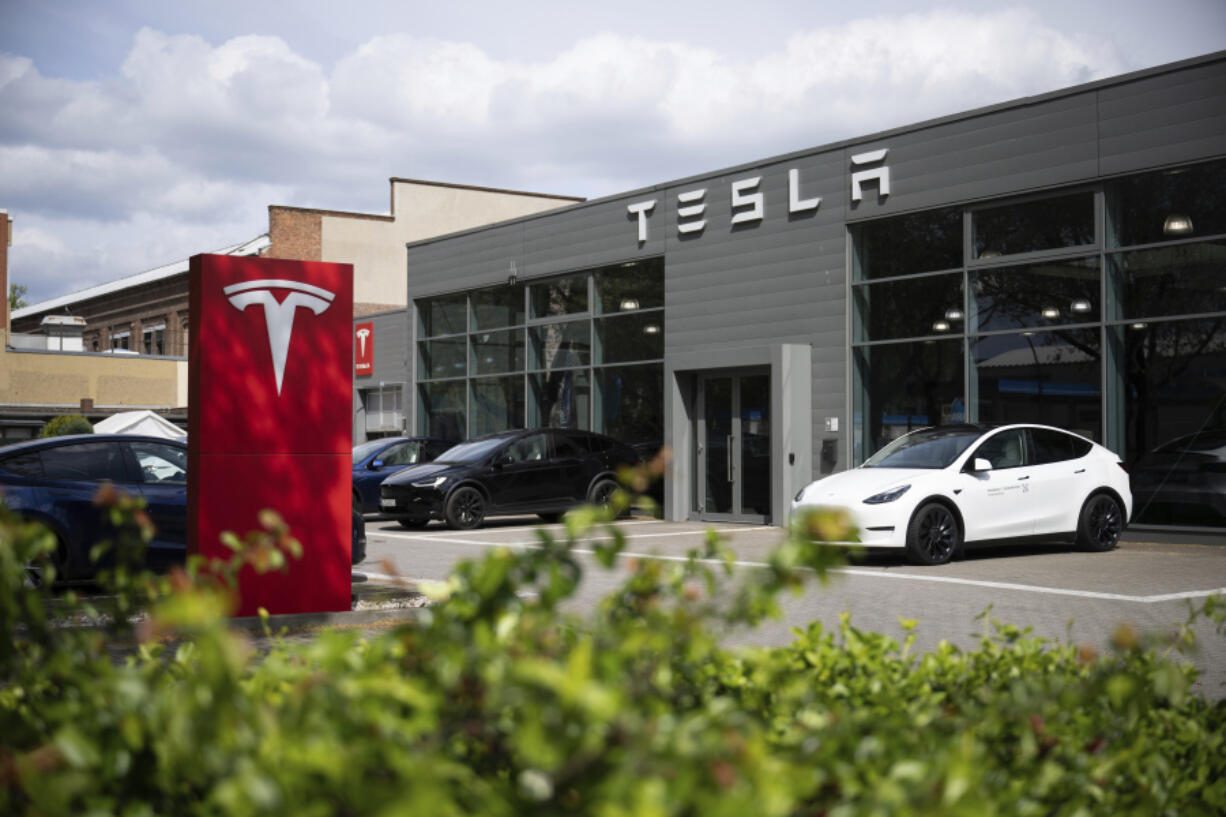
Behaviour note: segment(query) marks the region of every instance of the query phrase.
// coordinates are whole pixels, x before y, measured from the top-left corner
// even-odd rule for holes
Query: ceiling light
[[[1130,328],[1134,330],[1142,330],[1147,328],[1147,323],[1141,322],[1130,324]]]
[[[651,335],[660,333],[660,327],[655,324],[648,324],[643,327],[643,333]]]
[[[958,321],[962,320],[964,316],[962,310],[956,307],[953,307],[946,310],[945,315],[946,320],[953,321]]]
[[[626,262],[620,265],[624,268],[632,268],[637,266],[638,262]]]
[[[1182,214],[1173,214],[1167,216],[1164,221],[1163,228],[1163,233],[1167,235],[1177,236],[1190,235],[1193,231],[1193,224],[1190,217]]]
[[[981,259],[986,259],[998,257],[1002,254],[998,251],[989,249],[987,249],[980,252],[978,256]]]
[[[1033,336],[1034,333],[1030,331],[1026,331],[1021,333],[1023,337],[1029,337]]]
[[[1071,311],[1077,313],[1084,313],[1092,311],[1092,305],[1088,299],[1081,298],[1073,301],[1070,306]]]
[[[639,301],[632,298],[625,298],[620,303],[620,310],[626,311],[637,310],[639,307]]]
[[[944,332],[950,330],[950,325],[947,321],[941,320],[933,322],[932,326],[933,330],[939,332]]]
[[[1054,307],[1044,307],[1041,311],[1042,317],[1049,320],[1058,318],[1060,317],[1060,313],[1058,309]]]

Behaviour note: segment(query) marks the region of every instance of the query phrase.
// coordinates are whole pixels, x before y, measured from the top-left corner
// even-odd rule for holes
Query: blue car
[[[126,493],[144,497],[156,532],[147,550],[146,565],[157,572],[185,561],[187,533],[187,445],[182,441],[132,435],[89,434],[64,436],[19,443],[0,449],[0,488],[5,504],[21,518],[44,522],[55,534],[60,544],[54,556],[57,578],[70,581],[92,578],[96,568],[88,554],[94,543],[113,537],[114,532],[93,500],[103,482],[110,482]],[[355,507],[352,514],[352,564],[358,564],[365,559],[366,538],[364,521]]]
[[[391,437],[367,441],[354,447],[352,455],[353,468],[352,479],[354,505],[362,513],[376,513],[380,511],[380,486],[385,478],[408,466],[433,461],[441,454],[455,445],[454,441],[424,437]]]

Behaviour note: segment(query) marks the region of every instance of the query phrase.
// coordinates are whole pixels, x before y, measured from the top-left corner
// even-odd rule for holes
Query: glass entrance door
[[[702,375],[698,378],[696,452],[697,491],[694,500],[694,511],[702,520],[768,523],[770,518],[771,484],[770,377],[768,370]]]

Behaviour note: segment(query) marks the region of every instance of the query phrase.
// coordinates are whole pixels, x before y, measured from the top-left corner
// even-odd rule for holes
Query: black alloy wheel
[[[445,519],[448,526],[453,529],[466,530],[474,529],[480,526],[484,518],[486,505],[484,496],[474,487],[465,486],[456,489],[448,499],[446,505]]]
[[[1105,552],[1115,548],[1123,529],[1123,514],[1118,503],[1108,494],[1101,493],[1090,497],[1082,509],[1079,520],[1078,531],[1078,545],[1084,549],[1096,552]]]
[[[613,494],[618,488],[618,484],[612,479],[605,478],[597,481],[590,491],[590,503],[602,508],[607,508],[610,504],[611,498]]]
[[[937,502],[931,502],[920,507],[913,517],[908,527],[906,546],[907,555],[913,563],[925,565],[937,565],[948,563],[961,543],[961,533],[959,523],[952,511],[946,506]]]

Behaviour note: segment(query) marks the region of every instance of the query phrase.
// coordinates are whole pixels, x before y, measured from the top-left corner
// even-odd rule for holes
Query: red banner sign
[[[354,373],[358,376],[369,376],[373,374],[374,341],[373,330],[373,322],[367,322],[354,325],[354,354],[355,364]]]
[[[291,561],[289,572],[259,574],[245,569],[240,576],[240,615],[255,615],[261,606],[273,614],[349,610],[351,602],[351,375],[352,265],[199,254],[190,263],[189,454],[188,524],[190,553],[228,558],[230,554],[219,538],[223,530],[242,536],[258,528],[261,509],[277,510],[304,548],[303,558]]]

